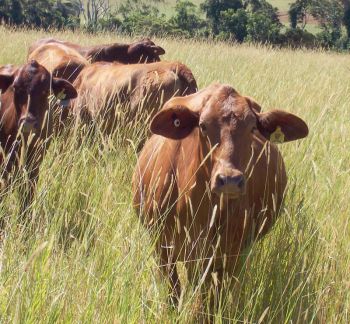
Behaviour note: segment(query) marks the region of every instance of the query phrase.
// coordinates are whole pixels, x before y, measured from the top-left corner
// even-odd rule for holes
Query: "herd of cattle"
[[[282,203],[287,182],[285,167],[281,156],[274,142],[280,143],[300,139],[307,136],[308,128],[305,122],[295,115],[279,110],[261,112],[261,106],[251,98],[243,96],[230,86],[223,84],[213,84],[198,92],[195,78],[188,67],[178,62],[161,62],[160,57],[166,51],[148,39],[129,44],[117,44],[88,47],[53,39],[42,39],[30,46],[27,63],[21,66],[7,65],[0,67],[1,106],[0,111],[1,124],[0,128],[2,183],[4,188],[14,172],[20,168],[26,170],[29,185],[23,186],[23,205],[20,212],[25,211],[32,201],[40,166],[55,130],[68,117],[87,123],[101,118],[106,125],[105,131],[110,134],[117,125],[114,120],[120,105],[127,105],[131,118],[140,107],[151,118],[150,127],[151,134],[140,152],[132,182],[135,208],[142,222],[151,232],[156,233],[160,268],[170,280],[171,296],[175,305],[182,295],[176,265],[176,261],[183,261],[190,281],[214,292],[210,301],[214,304],[223,282],[223,275],[233,276],[240,252],[252,241],[260,237],[270,229],[275,221]],[[53,113],[54,108],[60,110],[59,117]]]

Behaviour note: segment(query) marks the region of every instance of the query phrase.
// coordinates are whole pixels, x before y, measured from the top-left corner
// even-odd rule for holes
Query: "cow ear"
[[[6,91],[13,82],[14,80],[14,75],[12,74],[0,74],[0,89],[2,93],[6,92]]]
[[[199,115],[188,108],[184,106],[175,106],[170,108],[164,109],[157,113],[153,119],[150,128],[152,133],[163,136],[169,138],[178,140],[187,137],[198,124],[199,120]]]
[[[149,47],[149,48],[153,54],[158,55],[158,56],[163,55],[165,54],[165,50],[161,47],[156,45],[152,45],[150,46]]]
[[[77,97],[77,92],[73,85],[69,82],[63,79],[59,78],[53,78],[52,83],[52,88],[55,95],[58,99],[62,100],[73,99]]]
[[[253,98],[246,96],[245,98],[247,101],[250,108],[250,109],[254,110],[255,113],[260,113],[262,109],[261,107]]]
[[[257,127],[259,131],[264,137],[272,142],[276,143],[280,143],[287,142],[303,138],[308,135],[308,127],[306,123],[300,118],[290,113],[285,112],[281,110],[274,110],[264,113],[260,113],[256,114],[257,118]]]

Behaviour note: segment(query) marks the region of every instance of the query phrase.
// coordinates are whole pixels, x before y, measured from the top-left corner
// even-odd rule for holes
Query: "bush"
[[[98,31],[96,30],[107,31],[116,31],[120,30],[122,25],[122,21],[117,17],[113,15],[107,16],[109,17],[99,19],[96,26],[91,25],[90,28],[87,25],[86,29],[91,32]]]
[[[265,0],[246,0],[246,8],[249,12],[256,13],[263,13],[267,16],[269,16],[270,20],[277,24],[281,24],[280,23],[278,15],[278,9],[274,7],[268,2]]]
[[[170,18],[169,22],[171,26],[171,33],[176,34],[181,34],[188,37],[193,36],[199,33],[199,30],[205,27],[205,23],[199,16],[196,10],[196,6],[191,2],[186,0],[187,1],[180,1],[176,3],[175,10],[175,15],[171,18]]]
[[[280,36],[281,24],[278,22],[277,24],[267,13],[262,11],[257,11],[259,12],[248,14],[247,31],[247,40],[249,41],[261,43],[272,43],[276,44],[280,42]]]
[[[80,20],[76,12],[72,10],[71,3],[68,1],[64,3],[60,1],[50,0],[4,0],[0,2],[0,20],[11,25],[22,25],[47,29],[51,27],[59,28],[76,27],[80,25]]]
[[[201,8],[206,14],[207,19],[210,24],[213,34],[215,35],[219,34],[221,25],[221,13],[227,10],[231,9],[235,11],[241,8],[243,8],[243,4],[241,0],[205,0],[203,4],[202,3]]]
[[[146,5],[130,9],[126,7],[122,7],[121,9],[123,16],[121,26],[121,30],[126,33],[131,34],[139,34],[151,36],[154,35],[160,35],[169,34],[171,31],[171,27],[166,18],[165,14],[160,14],[158,9],[152,6]]]
[[[338,50],[342,50],[349,51],[350,49],[350,40],[346,33],[345,35],[344,33],[335,43],[335,44],[334,48]]]
[[[341,34],[340,31],[336,30],[328,29],[324,28],[322,32],[318,33],[316,36],[317,41],[321,47],[330,48],[335,48],[337,43],[339,42],[341,38]]]
[[[349,8],[345,10],[343,20],[344,25],[346,29],[348,38],[350,38],[350,8]]]
[[[306,31],[299,28],[295,28],[295,29],[291,28],[293,29],[288,29],[284,34],[284,43],[289,46],[293,48],[301,48],[303,47],[308,48],[312,48],[317,47],[317,42],[316,37],[312,34]]]
[[[232,8],[221,13],[221,23],[222,29],[221,38],[233,39],[239,42],[243,42],[247,35],[247,30],[248,16],[247,12],[243,9],[239,9],[235,12]]]

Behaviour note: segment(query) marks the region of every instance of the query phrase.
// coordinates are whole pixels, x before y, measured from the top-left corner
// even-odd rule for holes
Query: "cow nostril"
[[[214,187],[213,188],[213,192],[217,194],[224,194],[232,198],[236,198],[245,193],[245,188],[246,180],[244,174],[232,175],[217,174]]]
[[[231,177],[232,176],[218,175],[217,178],[216,183],[217,187],[222,187],[226,185],[234,185],[241,189],[244,188],[245,184],[245,179],[244,175],[239,175]]]
[[[242,189],[244,187],[245,183],[245,179],[243,175],[239,175],[241,176],[236,176],[234,180],[235,180],[235,182],[240,189]]]
[[[226,182],[225,179],[226,181],[226,177],[222,175],[219,175],[217,178],[217,186],[220,187],[224,186]]]

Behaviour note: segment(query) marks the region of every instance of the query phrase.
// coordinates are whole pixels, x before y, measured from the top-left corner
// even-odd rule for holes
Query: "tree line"
[[[295,0],[290,6],[288,13],[289,25],[284,25],[280,22],[278,9],[274,7],[266,0],[205,0],[199,7],[188,0],[177,0],[172,14],[170,17],[158,10],[158,4],[165,0],[124,0],[112,6],[109,0],[1,0],[0,5],[0,20],[3,24],[15,26],[24,26],[47,29],[51,28],[62,29],[70,29],[83,28],[90,32],[105,30],[131,34],[139,34],[153,36],[166,35],[193,38],[207,38],[233,42],[253,42],[295,47],[323,47],[337,49],[350,49],[350,0]],[[311,33],[306,30],[310,19],[317,21],[318,27],[316,33]]]

